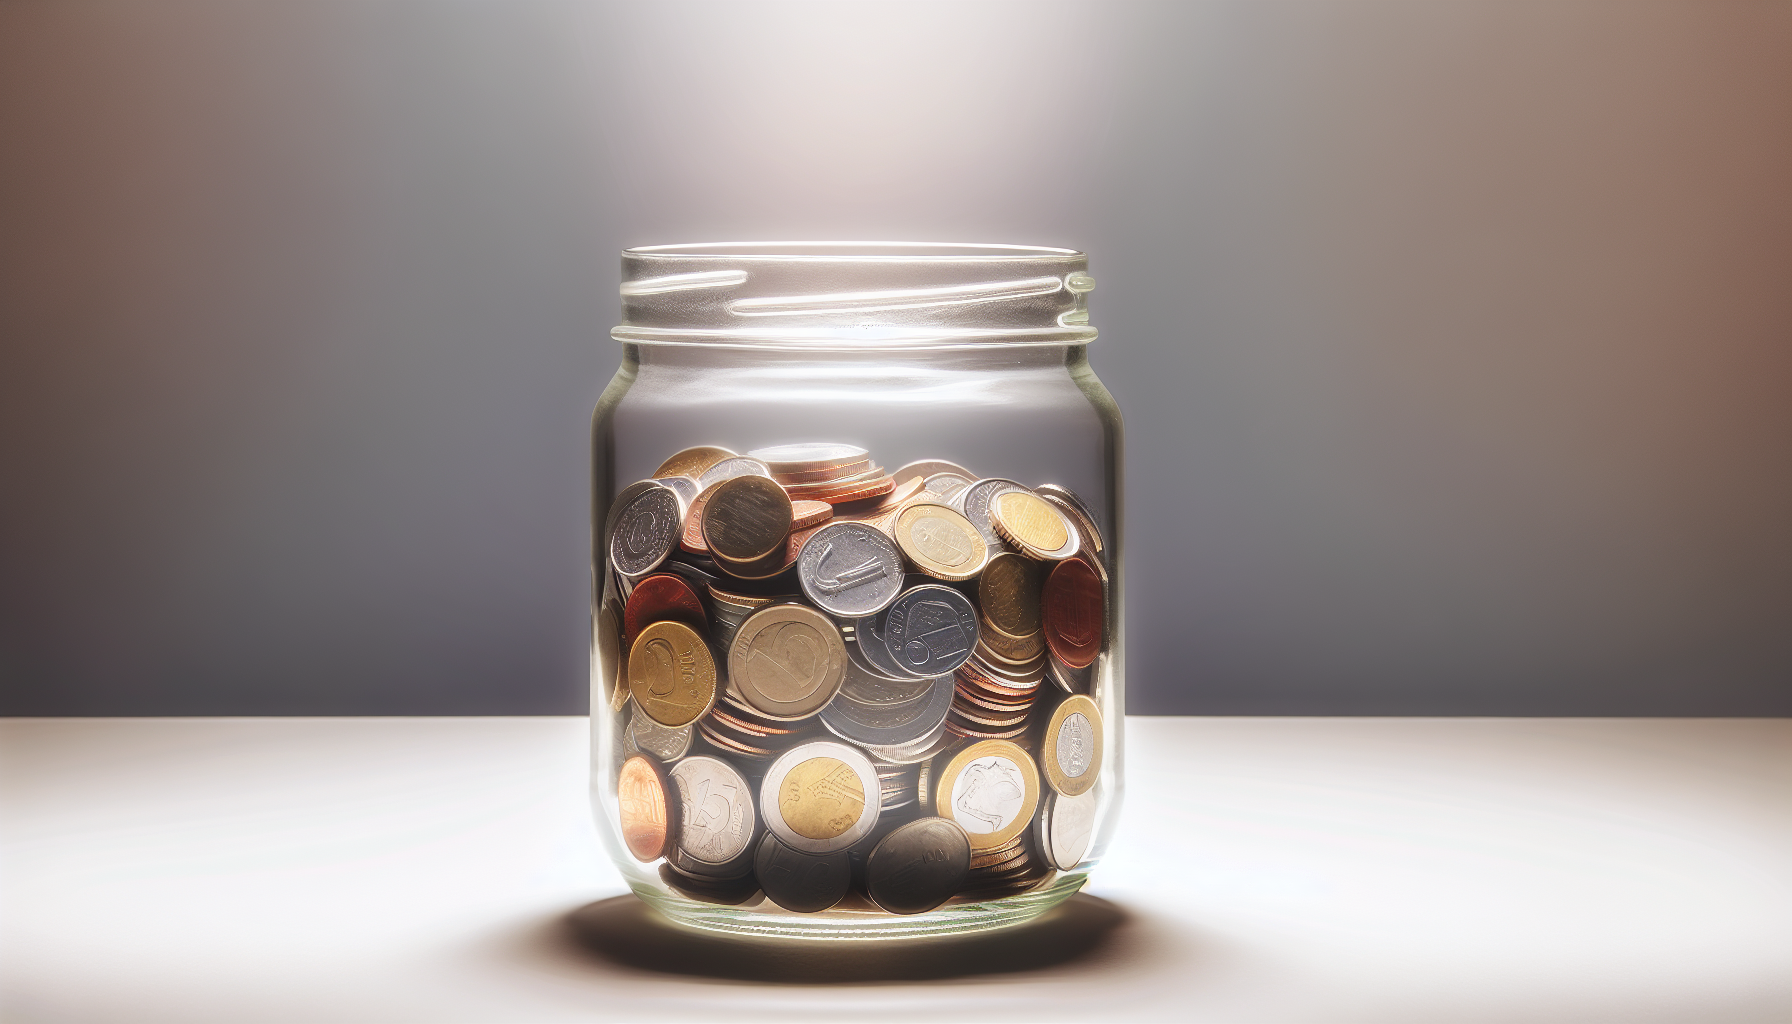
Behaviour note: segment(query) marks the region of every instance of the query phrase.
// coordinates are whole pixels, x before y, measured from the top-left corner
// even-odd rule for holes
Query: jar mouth
[[[622,322],[611,334],[619,341],[650,344],[732,345],[807,348],[943,347],[1019,344],[1050,345],[1087,344],[1097,336],[1088,323],[1086,296],[1093,287],[1084,253],[1065,248],[984,243],[802,242],[710,242],[635,247],[622,251]]]

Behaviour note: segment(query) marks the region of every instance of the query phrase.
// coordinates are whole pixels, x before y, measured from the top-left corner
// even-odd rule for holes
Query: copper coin
[[[768,478],[750,475],[733,478],[717,483],[702,513],[700,525],[703,541],[718,563],[752,563],[780,550],[790,532],[792,521],[792,502],[782,487]]]
[[[672,840],[672,823],[678,821],[676,792],[659,764],[649,757],[637,754],[624,761],[618,773],[618,807],[621,830],[625,843],[634,857],[641,862],[650,862],[664,855]]]
[[[631,593],[624,608],[623,625],[625,643],[632,645],[635,639],[646,626],[656,621],[673,620],[685,622],[706,631],[708,622],[701,600],[688,582],[678,575],[659,573],[642,580]]]
[[[782,471],[774,468],[774,479],[783,484],[804,484],[833,481],[858,475],[870,470],[873,464],[871,458],[866,458],[831,468],[807,471]]]
[[[827,502],[831,505],[838,505],[861,499],[884,495],[892,492],[896,486],[892,477],[884,475],[875,480],[838,493],[807,495]]]
[[[802,530],[821,525],[834,516],[833,506],[826,502],[810,500],[798,500],[792,502],[792,531]]]
[[[1089,564],[1081,558],[1071,558],[1059,563],[1048,578],[1044,591],[1043,614],[1046,639],[1052,653],[1071,668],[1080,669],[1093,664],[1102,646],[1105,612],[1102,582]]]
[[[685,449],[668,458],[652,475],[656,477],[679,476],[695,478],[721,460],[736,456],[734,452],[724,448],[709,446],[700,446]]]

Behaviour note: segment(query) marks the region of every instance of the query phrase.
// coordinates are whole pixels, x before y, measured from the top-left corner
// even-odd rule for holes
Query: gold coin
[[[1028,827],[1038,807],[1040,785],[1037,767],[1024,749],[1009,740],[981,740],[957,752],[941,774],[934,792],[937,815],[956,821],[969,835],[973,854],[990,852],[1011,841]]]
[[[852,767],[833,757],[819,756],[805,760],[791,769],[779,787],[779,811],[785,822],[798,835],[815,840],[832,839],[843,834],[859,821],[864,811],[866,799],[863,785]]]
[[[1079,539],[1064,515],[1055,506],[1030,492],[1009,491],[998,494],[989,509],[990,522],[1000,536],[1020,549],[1022,554],[1041,560],[1062,560],[1076,553]]]
[[[654,479],[672,476],[683,476],[695,479],[705,471],[724,459],[733,457],[737,454],[727,449],[713,446],[699,446],[682,450],[664,461],[653,474]]]
[[[826,615],[801,604],[775,604],[756,611],[742,623],[728,652],[729,686],[757,713],[776,720],[791,721],[817,714],[837,693],[846,675],[847,655],[838,627]]]
[[[612,711],[620,711],[631,697],[626,680],[628,649],[622,642],[621,633],[622,605],[615,598],[606,596],[602,603],[594,628],[594,670]]]
[[[676,788],[670,784],[662,768],[652,758],[637,754],[624,761],[618,773],[618,807],[620,828],[626,845],[638,861],[649,862],[663,856],[670,845],[672,824],[679,819],[675,812]]]
[[[1014,638],[1026,638],[1040,632],[1043,627],[1041,596],[1046,576],[1039,562],[1011,552],[1001,552],[990,558],[978,581],[978,595],[980,610],[992,625]]]
[[[935,503],[912,503],[903,508],[897,516],[893,530],[896,543],[906,557],[923,572],[940,579],[955,581],[970,579],[982,571],[988,560],[988,546],[974,525],[956,510]]]
[[[1102,759],[1102,718],[1095,702],[1087,696],[1073,695],[1064,700],[1053,713],[1044,734],[1041,752],[1042,767],[1052,788],[1065,796],[1079,796],[1093,788],[1099,775]]]
[[[714,660],[703,637],[686,624],[674,621],[661,621],[650,625],[639,634],[629,652],[627,668],[630,694],[644,713],[660,724],[673,727],[689,724],[704,715],[714,704],[717,691],[717,675]]]

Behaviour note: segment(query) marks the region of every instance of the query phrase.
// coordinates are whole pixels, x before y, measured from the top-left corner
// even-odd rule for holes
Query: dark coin
[[[683,576],[668,572],[648,576],[635,586],[628,598],[624,609],[623,628],[624,643],[632,644],[641,631],[654,622],[668,620],[682,621],[702,631],[707,630],[708,620],[697,592]]]
[[[700,516],[702,538],[712,557],[724,563],[752,563],[782,550],[793,520],[792,503],[782,487],[772,480],[757,476],[741,476],[717,484]]]
[[[970,658],[978,637],[977,617],[971,602],[959,591],[943,585],[924,585],[904,591],[884,614],[882,620],[885,643],[890,656],[906,673],[933,676],[950,674]]]
[[[1048,578],[1043,597],[1045,635],[1052,654],[1072,669],[1083,669],[1093,664],[1103,644],[1105,600],[1103,583],[1092,565],[1080,558],[1072,558],[1059,563]]]
[[[661,865],[659,873],[662,881],[682,895],[701,902],[730,906],[737,906],[747,901],[759,891],[759,885],[750,871],[738,879],[713,879],[684,873],[668,863]]]
[[[760,842],[755,861],[755,872],[759,884],[769,899],[784,909],[799,913],[815,913],[832,907],[844,897],[850,886],[852,873],[849,854],[844,851],[826,855],[807,854],[791,849],[768,832]]]
[[[872,899],[885,910],[897,914],[918,914],[934,909],[956,894],[969,877],[971,854],[970,840],[964,830],[952,821],[934,816],[910,822],[889,833],[872,852],[867,863],[867,889]]]

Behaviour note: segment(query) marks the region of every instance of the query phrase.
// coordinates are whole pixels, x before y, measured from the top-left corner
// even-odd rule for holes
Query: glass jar
[[[623,252],[621,364],[593,418],[592,788],[600,835],[635,893],[675,921],[714,930],[774,936],[871,937],[958,933],[1019,924],[1076,893],[1106,847],[1122,796],[1121,417],[1089,365],[1086,256],[1071,250],[1022,246],[883,243],[739,243],[644,247]]]

